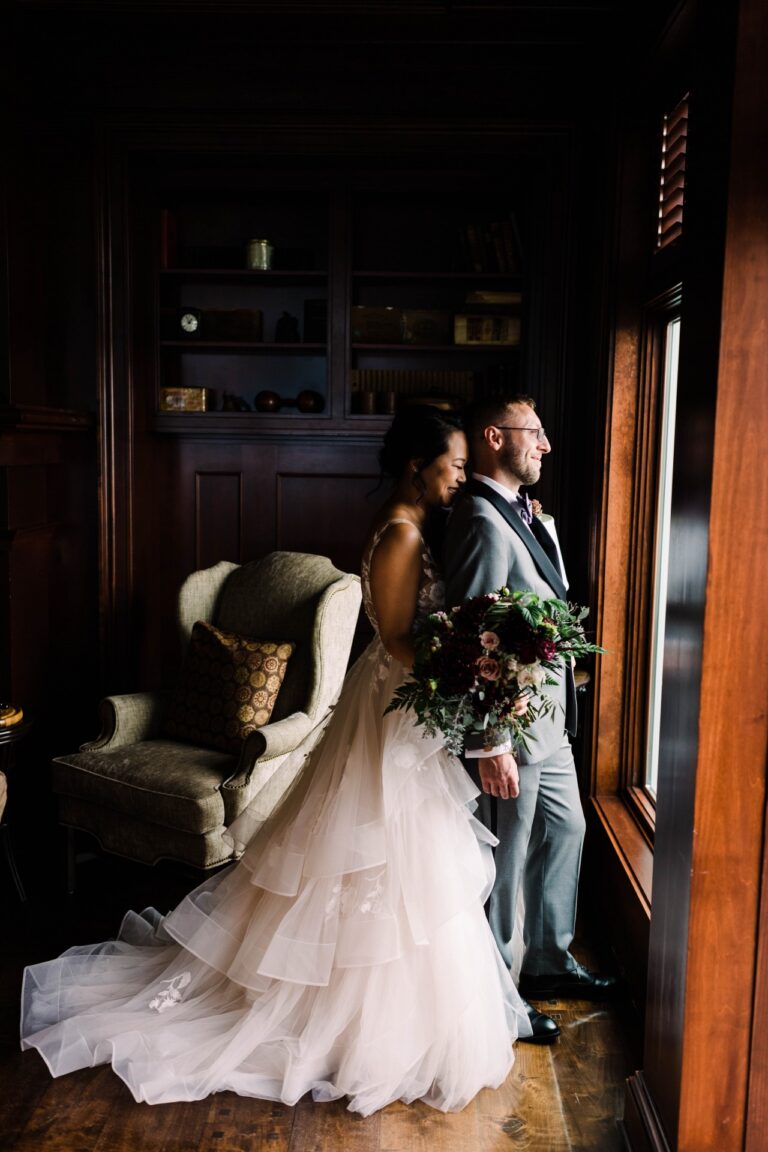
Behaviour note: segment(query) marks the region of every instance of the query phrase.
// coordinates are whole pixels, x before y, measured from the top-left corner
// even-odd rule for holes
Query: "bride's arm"
[[[417,529],[410,524],[396,523],[389,527],[375,549],[370,562],[370,590],[382,643],[391,656],[409,669],[413,666],[415,651],[411,630],[415,614],[422,567],[422,539]]]

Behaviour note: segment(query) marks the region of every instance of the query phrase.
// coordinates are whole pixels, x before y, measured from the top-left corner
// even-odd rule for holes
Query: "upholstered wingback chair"
[[[53,760],[53,788],[58,797],[59,817],[69,832],[69,887],[74,888],[73,830],[83,830],[95,836],[104,850],[149,864],[169,858],[199,869],[210,869],[233,858],[233,849],[223,837],[224,829],[255,799],[261,813],[269,813],[300,770],[304,756],[319,739],[343,683],[361,601],[360,578],[338,571],[326,557],[279,551],[242,567],[225,561],[187,577],[178,596],[178,623],[184,652],[188,649],[195,622],[205,621],[228,635],[295,645],[269,721],[247,734],[235,751],[167,736],[168,716],[175,696],[172,691],[106,697],[101,706],[102,730],[97,739]]]

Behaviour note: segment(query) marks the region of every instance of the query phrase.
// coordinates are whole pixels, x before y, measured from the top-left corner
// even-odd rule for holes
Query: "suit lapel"
[[[560,575],[562,581],[562,571],[554,540],[550,534],[538,518],[534,515],[532,522],[529,527],[550,560],[553,566]]]
[[[467,494],[484,498],[492,504],[521,540],[530,554],[540,574],[553,590],[557,598],[565,599],[567,591],[563,583],[561,576],[534,535],[524,524],[505,498],[484,483],[473,479],[469,481],[464,490]]]

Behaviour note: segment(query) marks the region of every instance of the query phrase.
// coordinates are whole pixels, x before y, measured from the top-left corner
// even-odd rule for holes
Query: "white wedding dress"
[[[153,1103],[199,1099],[224,1090],[293,1104],[309,1091],[318,1102],[348,1096],[350,1109],[367,1115],[395,1100],[422,1100],[441,1110],[460,1110],[484,1087],[498,1087],[511,1069],[515,1037],[531,1033],[524,1006],[497,951],[482,908],[493,880],[492,836],[472,815],[477,790],[462,765],[416,726],[411,712],[383,713],[405,673],[375,638],[349,673],[328,729],[286,801],[265,823],[246,810],[229,831],[244,851],[239,861],[205,881],[164,918],[152,909],[126,915],[116,940],[67,950],[61,957],[26,969],[22,997],[22,1048],[37,1048],[54,1076],[109,1062],[138,1100]],[[443,598],[425,545],[419,612],[434,611]],[[374,626],[367,566],[386,525],[376,534],[363,564],[364,604]]]

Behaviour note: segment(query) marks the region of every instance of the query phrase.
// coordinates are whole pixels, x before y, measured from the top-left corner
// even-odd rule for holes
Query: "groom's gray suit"
[[[516,911],[521,884],[525,903],[523,972],[531,976],[571,971],[575,963],[569,951],[574,932],[579,869],[585,827],[568,733],[575,732],[576,706],[572,672],[569,667],[546,692],[557,703],[553,713],[534,722],[525,735],[530,748],[512,747],[520,769],[520,795],[517,799],[499,800],[482,793],[479,814],[500,840],[496,852],[496,882],[491,896],[489,918],[500,952],[511,969],[517,968],[519,950],[513,944]],[[535,522],[530,529],[507,499],[481,480],[470,480],[451,515],[447,527],[445,561],[447,605],[452,606],[472,596],[482,595],[506,585],[512,590],[530,590],[545,598],[565,598],[566,589],[547,530]],[[477,759],[467,759],[468,770],[477,778]]]

